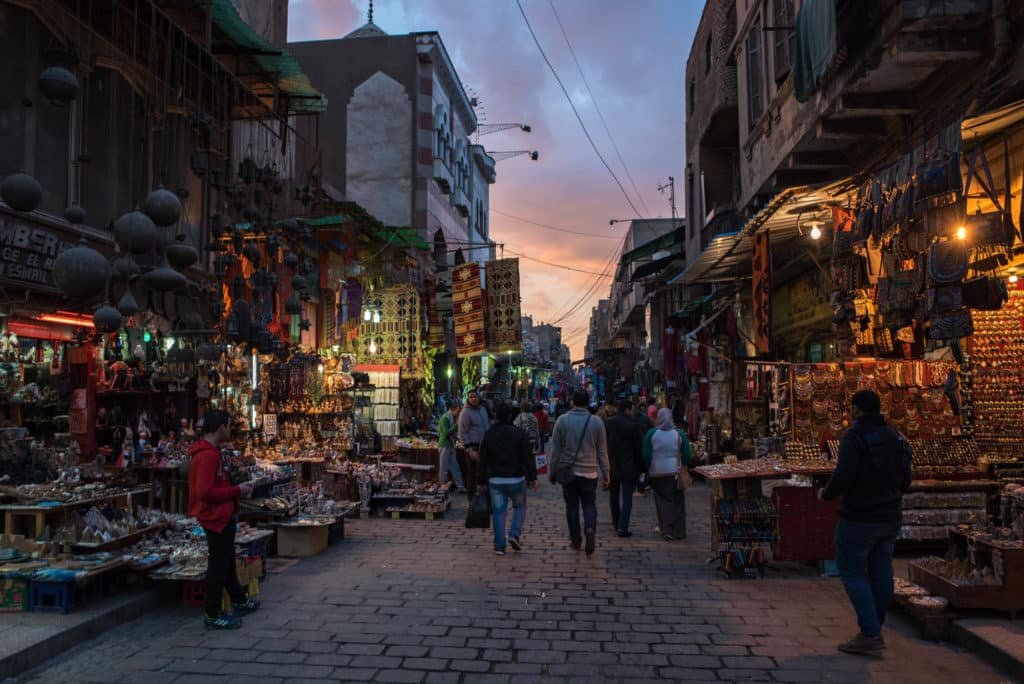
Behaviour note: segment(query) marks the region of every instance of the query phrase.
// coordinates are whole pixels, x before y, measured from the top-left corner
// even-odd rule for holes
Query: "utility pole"
[[[667,188],[669,192],[669,199],[671,210],[671,215],[674,224],[677,218],[677,211],[675,199],[674,181],[674,177],[669,176],[667,182],[657,186],[658,191],[663,194]]]

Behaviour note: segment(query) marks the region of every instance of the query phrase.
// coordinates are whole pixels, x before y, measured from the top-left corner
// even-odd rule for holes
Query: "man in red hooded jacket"
[[[241,627],[239,616],[259,608],[259,601],[247,597],[238,580],[235,562],[235,535],[239,496],[251,496],[253,485],[248,482],[236,486],[230,483],[228,463],[219,446],[230,437],[230,418],[224,411],[211,411],[206,415],[203,427],[203,435],[190,449],[189,489],[190,495],[189,512],[204,529],[208,543],[208,565],[206,577],[207,601],[204,623],[208,628],[233,629]],[[226,588],[235,609],[230,615],[221,610],[222,595]]]

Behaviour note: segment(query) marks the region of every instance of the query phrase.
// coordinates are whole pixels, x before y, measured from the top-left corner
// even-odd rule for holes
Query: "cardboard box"
[[[306,557],[319,554],[327,548],[328,542],[328,525],[318,525],[316,526],[296,526],[292,527],[282,526],[277,526],[277,552],[279,556],[290,557]]]

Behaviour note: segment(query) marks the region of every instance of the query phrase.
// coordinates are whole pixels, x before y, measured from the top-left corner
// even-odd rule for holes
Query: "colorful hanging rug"
[[[419,376],[423,370],[421,333],[422,317],[419,294],[413,286],[405,284],[374,292],[365,292],[362,308],[375,308],[379,301],[380,313],[380,323],[362,320],[360,326],[359,349],[358,359],[361,363],[394,364],[401,366],[402,374],[414,377]],[[370,351],[372,341],[375,347],[375,352]]]
[[[516,257],[489,262],[486,267],[487,283],[487,331],[488,349],[494,353],[515,352],[522,352],[522,338],[519,263]]]
[[[480,277],[480,269],[478,263],[468,263],[457,267],[453,272],[452,299],[455,322],[455,331],[457,355],[463,357],[477,355],[485,352],[485,322],[484,299]]]

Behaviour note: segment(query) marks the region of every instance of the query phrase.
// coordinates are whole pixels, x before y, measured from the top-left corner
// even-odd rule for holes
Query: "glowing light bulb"
[[[959,240],[966,240],[967,234],[967,229],[963,226],[957,227],[956,236]]]
[[[371,341],[368,350],[370,354],[376,354],[377,352],[377,347],[376,343],[374,339],[371,339]]]
[[[363,312],[363,320],[367,322],[371,320],[372,315],[370,310],[366,308]]]
[[[1010,274],[1008,278],[1008,282],[1012,284],[1016,284],[1018,281],[1018,276],[1015,274]]]
[[[324,364],[320,363],[317,368],[318,372],[322,374],[323,373],[324,373],[325,368]]]
[[[373,314],[373,322],[376,323],[380,323],[381,321],[381,315],[379,311],[374,311]]]
[[[817,225],[813,225],[811,229],[809,234],[812,240],[819,240],[822,235],[822,231]]]

